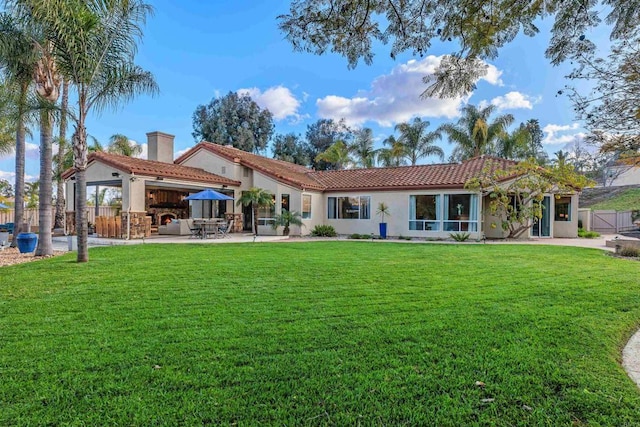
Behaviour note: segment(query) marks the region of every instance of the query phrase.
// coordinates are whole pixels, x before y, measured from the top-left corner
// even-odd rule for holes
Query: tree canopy
[[[301,136],[293,133],[287,134],[278,134],[274,137],[272,150],[273,152],[273,158],[305,166],[310,165],[309,150],[308,144],[302,140]]]
[[[309,155],[311,161],[311,165],[314,169],[319,170],[333,169],[336,166],[318,157],[318,155],[324,152],[337,142],[342,141],[345,145],[349,145],[353,137],[353,132],[346,124],[344,120],[336,121],[329,119],[321,119],[307,126],[306,139],[308,143]]]
[[[350,67],[355,67],[361,60],[370,65],[374,59],[373,46],[380,44],[390,45],[391,58],[407,51],[420,56],[428,53],[434,42],[450,44],[451,55],[445,56],[432,78],[427,77],[425,82],[432,83],[422,95],[454,97],[473,89],[476,81],[486,73],[486,60],[496,59],[500,49],[522,34],[532,37],[540,32],[537,24],[540,19],[554,19],[546,55],[553,65],[593,52],[595,47],[585,36],[592,27],[609,25],[611,40],[624,40],[629,38],[630,28],[636,28],[640,22],[640,0],[533,1],[509,0],[408,0],[404,1],[382,0],[359,1],[343,0],[292,0],[289,13],[278,16],[279,27],[295,50],[321,54],[331,51],[346,57]]]
[[[230,145],[245,151],[258,153],[266,149],[268,143],[274,131],[273,117],[269,110],[260,108],[256,102],[247,94],[240,95],[235,92],[230,92],[223,97],[213,98],[208,105],[199,105],[193,115],[193,137],[198,141],[203,140],[222,145]]]

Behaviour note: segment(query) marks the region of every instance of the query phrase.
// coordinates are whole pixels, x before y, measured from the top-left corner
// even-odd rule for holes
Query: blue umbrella
[[[185,200],[202,200],[202,212],[204,215],[204,200],[235,200],[231,197],[211,189],[207,189],[200,192],[191,195],[185,198]]]
[[[185,200],[233,200],[233,197],[228,196],[211,189],[207,189],[200,192],[191,195],[185,198]]]
[[[0,209],[9,209],[9,206],[6,205],[2,203],[0,203]]]

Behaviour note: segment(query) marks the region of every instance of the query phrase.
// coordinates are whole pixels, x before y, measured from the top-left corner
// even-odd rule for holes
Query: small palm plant
[[[272,227],[275,231],[280,225],[284,227],[283,231],[283,235],[287,236],[290,232],[290,225],[294,225],[302,227],[304,225],[302,221],[302,217],[300,212],[294,211],[283,210],[281,214],[276,215],[274,223],[273,222]]]
[[[390,210],[389,205],[384,202],[379,202],[376,212],[377,215],[380,215],[381,221],[379,224],[379,231],[381,238],[386,239],[387,235],[387,225],[385,222],[385,216],[390,216]]]
[[[247,206],[251,205],[252,209],[254,235],[258,236],[258,212],[259,208],[273,206],[274,202],[272,194],[261,188],[252,187],[247,191],[243,191],[241,196],[237,203],[239,205]]]

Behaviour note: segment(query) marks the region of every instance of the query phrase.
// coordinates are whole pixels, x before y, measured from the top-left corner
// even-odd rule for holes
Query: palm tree
[[[301,213],[297,211],[289,211],[284,209],[281,213],[276,215],[272,227],[275,231],[279,226],[283,226],[283,235],[288,236],[290,232],[290,225],[300,226],[300,227],[304,226],[302,219]]]
[[[441,135],[439,131],[425,132],[431,123],[423,120],[417,116],[411,123],[407,122],[397,124],[395,129],[400,132],[399,140],[405,148],[405,155],[412,165],[416,165],[417,161],[421,158],[433,155],[437,155],[444,160],[444,153],[442,149],[434,144],[435,141],[441,139]]]
[[[524,126],[520,126],[512,132],[505,132],[498,138],[496,146],[495,154],[504,158],[516,160],[523,160],[530,157],[530,145],[531,135],[528,129]]]
[[[15,153],[15,192],[14,215],[15,229],[11,246],[15,247],[17,243],[17,235],[21,232],[24,221],[25,166],[26,136],[27,130],[26,126],[28,105],[28,96],[29,88],[32,83],[34,69],[37,58],[33,44],[24,29],[20,27],[12,16],[3,12],[0,16],[0,59],[3,71],[10,83],[16,87],[16,120]]]
[[[64,0],[15,0],[15,7],[22,15],[29,16],[43,28],[47,39],[51,41],[60,71],[76,89],[78,101],[74,132],[72,138],[76,184],[76,226],[78,237],[78,262],[88,262],[86,198],[87,143],[86,118],[93,111],[101,112],[108,107],[114,108],[141,93],[156,94],[158,88],[153,76],[133,63],[138,41],[142,35],[141,25],[152,11],[152,7],[142,0],[114,0],[107,2],[71,2]]]
[[[405,146],[392,135],[383,141],[382,143],[390,148],[383,148],[378,150],[378,159],[383,166],[388,167],[394,167],[406,165],[406,160],[407,154],[405,148]]]
[[[40,183],[38,180],[33,182],[29,182],[25,183],[24,199],[27,209],[34,209],[38,207],[39,203],[39,198],[40,190],[39,192]]]
[[[53,134],[53,115],[52,110],[59,96],[60,79],[55,60],[52,55],[52,45],[47,41],[34,41],[41,56],[36,64],[35,79],[36,92],[40,103],[40,188],[39,201],[39,218],[38,227],[39,235],[35,256],[48,256],[53,254],[52,233],[53,220],[52,215],[53,179],[53,154],[52,150]]]
[[[353,161],[349,154],[349,149],[343,141],[339,140],[333,144],[326,150],[316,156],[315,161],[318,162],[322,161],[333,166],[326,169],[341,170],[353,163]]]
[[[252,209],[253,223],[253,230],[255,235],[258,236],[258,210],[262,207],[269,207],[274,205],[273,195],[264,189],[253,187],[247,191],[243,191],[241,196],[237,202],[237,205],[247,206],[251,205]]]
[[[568,151],[558,150],[560,151],[554,153],[555,157],[556,157],[553,161],[554,164],[559,167],[563,167],[569,164],[570,159],[569,158],[570,154]]]
[[[61,175],[64,171],[72,166],[72,163],[65,168],[63,163],[67,153],[68,143],[66,139],[67,121],[69,86],[69,79],[63,79],[62,86],[62,94],[59,127],[59,135],[57,140],[58,146],[58,151],[54,158],[55,169],[54,172],[54,178],[57,184],[55,213],[54,218],[54,229],[63,229],[65,226],[64,221],[65,209],[64,182]]]
[[[113,154],[118,154],[130,157],[134,157],[142,153],[142,146],[138,144],[134,143],[126,136],[122,134],[115,134],[110,137],[108,146],[106,151]]]
[[[0,77],[0,155],[5,155],[13,152],[15,145],[15,135],[16,123],[14,111],[15,109],[15,98],[14,89],[11,84],[7,79]]]
[[[462,110],[462,116],[456,124],[442,124],[439,129],[447,134],[450,142],[457,144],[451,156],[453,160],[458,161],[464,160],[484,154],[492,154],[494,151],[494,144],[499,137],[503,135],[506,129],[514,120],[513,116],[509,114],[498,116],[493,122],[489,122],[489,118],[496,109],[495,105],[490,105],[484,108],[479,108],[472,105],[466,105]]]
[[[363,128],[356,133],[353,143],[348,147],[350,152],[355,155],[355,161],[356,165],[365,168],[371,168],[374,166],[377,152],[373,147],[373,136],[371,128]]]

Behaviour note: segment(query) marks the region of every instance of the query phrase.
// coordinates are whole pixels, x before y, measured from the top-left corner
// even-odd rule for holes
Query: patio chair
[[[200,238],[202,234],[202,228],[194,224],[194,220],[192,219],[186,219],[191,234],[189,238]]]
[[[219,231],[221,235],[221,237],[232,237],[228,235],[230,234],[229,233],[233,228],[233,220],[230,220],[230,221],[223,225],[219,226]]]

